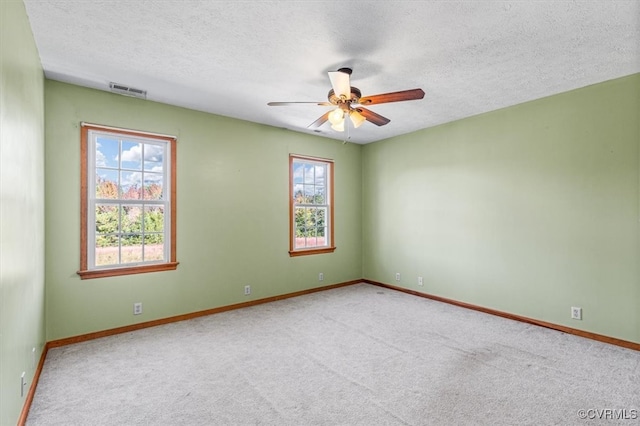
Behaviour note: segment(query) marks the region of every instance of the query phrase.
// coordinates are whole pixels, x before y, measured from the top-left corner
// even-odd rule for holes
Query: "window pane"
[[[118,206],[108,205],[96,205],[95,220],[95,229],[97,234],[115,234],[120,232],[119,221],[119,212],[120,210]]]
[[[304,213],[305,209],[300,207],[295,207],[295,230],[294,228],[295,235],[295,242],[294,246],[297,248],[304,247]]]
[[[103,167],[118,168],[119,142],[118,140],[105,137],[98,137],[96,143],[95,157],[96,167]]]
[[[125,237],[123,237],[123,245],[121,249],[122,256],[121,263],[125,264],[128,263],[137,263],[143,261],[143,248],[141,238],[141,236],[138,236],[139,243],[124,246]]]
[[[120,263],[119,252],[119,238],[115,235],[96,235],[95,262],[96,266],[113,265]]]
[[[144,206],[144,233],[160,232],[164,232],[164,208],[160,206]]]
[[[144,200],[159,200],[163,199],[163,175],[156,173],[144,173]]]
[[[309,164],[305,164],[304,167],[304,175],[303,179],[304,183],[309,184],[313,184],[315,180],[315,168],[313,165]]]
[[[293,197],[294,204],[295,203],[299,204],[304,202],[303,190],[303,186],[304,185],[300,184],[294,186]]]
[[[305,242],[306,247],[316,247],[317,245],[317,241],[316,232],[315,228],[308,230]]]
[[[304,168],[303,164],[298,162],[294,162],[293,165],[293,182],[296,186],[303,183],[303,176]]]
[[[138,205],[126,205],[122,207],[122,233],[142,233],[142,206]]]
[[[325,204],[326,200],[326,192],[325,187],[321,186],[315,186],[314,200],[314,204]]]
[[[326,169],[326,165],[315,165],[314,176],[314,183],[317,185],[325,185]]]
[[[142,185],[142,174],[139,172],[127,172],[123,171],[121,174],[121,181],[120,179],[122,199],[128,200],[137,199],[141,199]]]
[[[95,262],[97,266],[117,264],[120,262],[119,255],[119,245],[120,241],[119,237],[120,229],[120,206],[100,204],[96,206],[96,221],[95,225],[96,233]]]
[[[163,168],[164,146],[155,144],[145,143],[143,147],[144,153],[144,171],[151,171],[159,173],[163,173]]]
[[[327,228],[326,218],[327,210],[326,208],[319,208],[316,212],[316,227],[318,238],[316,243],[320,246],[327,246],[328,242],[326,237],[328,233],[326,232]]]
[[[121,168],[125,169],[138,170],[142,170],[142,144],[137,142],[128,141],[124,140],[122,143]]]
[[[145,234],[144,239],[144,261],[156,261],[164,259],[164,243],[162,234]]]
[[[118,185],[118,172],[115,170],[97,168],[96,171],[96,198],[101,199],[115,199],[119,198]]]
[[[316,222],[318,227],[325,227],[326,225],[326,216],[327,210],[325,207],[321,207],[316,209]]]
[[[315,186],[313,185],[306,185],[305,183],[304,188],[304,203],[308,204],[312,204],[313,202],[313,197],[315,190]]]
[[[311,230],[315,230],[316,224],[316,208],[310,207],[311,208],[307,208],[305,213],[306,215],[306,225],[307,229]]]

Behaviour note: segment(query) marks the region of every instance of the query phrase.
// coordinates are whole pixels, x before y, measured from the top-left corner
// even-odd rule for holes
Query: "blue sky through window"
[[[294,195],[300,192],[311,199],[314,195],[322,196],[317,201],[324,203],[326,192],[325,177],[326,165],[310,163],[294,162],[293,181],[294,186],[293,191]]]
[[[154,184],[163,186],[164,158],[165,144],[143,142],[135,139],[122,139],[99,135],[96,139],[96,171],[98,179],[115,183],[119,188],[121,194],[126,193],[132,187],[140,188],[147,187]]]

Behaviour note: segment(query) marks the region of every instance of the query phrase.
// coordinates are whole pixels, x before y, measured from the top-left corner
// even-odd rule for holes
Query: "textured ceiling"
[[[317,133],[306,128],[329,108],[310,104],[284,107],[267,107],[269,101],[326,101],[331,84],[326,73],[344,67],[352,67],[351,85],[359,88],[364,96],[420,87],[427,93],[423,100],[374,105],[370,109],[391,119],[389,125],[378,127],[369,122],[349,132],[351,143],[368,143],[630,74],[640,72],[640,0],[535,1],[329,1],[57,0],[24,0],[47,78],[105,90],[111,81],[148,91],[147,99],[341,140],[348,134],[332,131],[327,123]]]

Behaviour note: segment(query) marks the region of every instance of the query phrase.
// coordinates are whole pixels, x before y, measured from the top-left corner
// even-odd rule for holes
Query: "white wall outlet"
[[[20,382],[21,380],[20,387],[20,393],[21,397],[24,397],[25,393],[26,383],[26,376],[25,378],[26,373],[23,371],[21,375],[21,377]]]
[[[582,320],[582,308],[580,307],[571,307],[571,318],[574,319],[578,320]]]
[[[244,295],[250,295],[251,293],[251,286],[249,285],[245,285],[244,288]]]
[[[140,302],[135,302],[133,306],[133,313],[134,315],[138,315],[142,314],[142,303]]]
[[[318,275],[318,279],[319,281],[323,281],[324,279],[324,275],[321,271]]]
[[[32,349],[32,358],[31,356],[32,364],[32,369],[35,370],[36,368],[36,349],[34,346]]]
[[[423,277],[419,276],[418,279],[418,284],[419,286],[423,286],[424,285],[423,281]]]
[[[395,279],[396,281],[400,281],[401,277],[401,274],[400,273],[396,273],[395,275]]]

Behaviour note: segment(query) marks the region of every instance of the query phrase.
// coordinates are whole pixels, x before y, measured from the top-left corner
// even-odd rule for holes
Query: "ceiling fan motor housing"
[[[329,90],[328,97],[329,102],[335,105],[339,106],[342,104],[354,104],[358,103],[361,96],[361,92],[358,88],[351,86],[350,89],[350,94],[349,98],[344,98],[336,95],[333,89]]]

